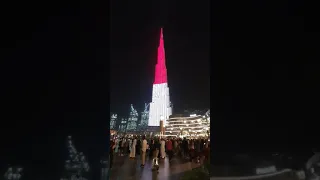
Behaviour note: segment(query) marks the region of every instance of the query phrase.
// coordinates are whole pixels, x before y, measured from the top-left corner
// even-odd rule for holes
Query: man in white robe
[[[135,138],[134,138],[131,146],[130,157],[131,158],[135,158],[136,150],[137,139]]]
[[[163,139],[161,139],[161,143],[160,152],[161,158],[164,159],[166,157],[165,152],[165,140]]]

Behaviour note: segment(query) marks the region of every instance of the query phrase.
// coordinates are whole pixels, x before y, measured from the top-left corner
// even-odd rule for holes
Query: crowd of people
[[[153,161],[152,164],[153,169],[157,169],[158,165],[158,159],[163,159],[168,157],[170,164],[174,156],[189,160],[192,162],[200,163],[204,160],[209,160],[210,148],[210,141],[206,138],[191,139],[181,138],[158,138],[160,137],[147,138],[144,136],[134,136],[132,137],[123,137],[111,140],[110,147],[110,168],[112,168],[113,163],[114,159],[120,156],[129,156],[129,158],[134,159],[138,156],[140,156],[141,162],[141,167],[145,166],[147,155]]]

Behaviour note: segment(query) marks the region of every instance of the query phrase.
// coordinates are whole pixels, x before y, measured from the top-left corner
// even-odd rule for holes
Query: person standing
[[[175,156],[177,153],[178,155],[178,141],[179,140],[175,139],[173,141],[173,148]]]
[[[130,158],[135,158],[136,152],[136,147],[137,141],[136,137],[134,137],[131,148],[130,154]]]
[[[119,139],[116,139],[115,142],[115,149],[114,154],[118,154],[119,144]]]
[[[190,161],[192,162],[194,158],[195,153],[194,140],[193,139],[189,141],[189,153]]]
[[[109,154],[110,152],[109,156],[110,154],[109,160],[110,158],[110,163],[109,167],[111,170],[113,163],[114,155],[115,143],[116,142],[112,141],[110,143],[110,149]]]
[[[122,153],[122,151],[123,147],[122,149],[123,141],[125,141],[121,138],[118,144],[119,144],[119,156],[122,156],[123,151]]]
[[[129,156],[132,150],[132,147],[133,139],[130,138],[129,141],[129,149],[128,147],[129,151],[128,149],[129,154]]]
[[[129,147],[129,139],[127,139],[125,140],[124,149],[124,155],[128,155]]]
[[[198,138],[195,142],[195,147],[196,155],[196,159],[197,163],[200,163],[201,151],[200,146],[201,140],[199,139]]]
[[[146,156],[147,144],[147,139],[146,141],[145,136],[142,137],[143,141],[142,139],[141,155],[141,167],[144,167],[145,163]]]
[[[141,142],[140,137],[138,137],[136,147],[136,151],[137,155],[140,155],[141,149]]]
[[[152,159],[153,157],[153,153],[155,149],[155,140],[152,139],[149,145],[149,158]]]
[[[169,163],[172,159],[173,155],[173,147],[171,139],[168,139],[166,143],[167,152],[169,157]]]
[[[165,157],[165,140],[163,139],[161,139],[161,143],[160,154],[162,159],[166,158]]]
[[[186,138],[185,137],[182,141],[182,146],[183,158],[186,159],[188,155],[188,142]]]

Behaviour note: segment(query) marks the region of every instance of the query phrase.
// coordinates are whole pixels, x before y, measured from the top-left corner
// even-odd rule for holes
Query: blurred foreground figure
[[[67,141],[67,146],[68,150],[69,158],[65,163],[65,167],[66,173],[65,178],[61,178],[61,180],[86,180],[88,179],[84,177],[85,174],[89,172],[90,168],[88,163],[83,153],[81,152],[78,153],[73,143],[72,138],[71,136],[68,136]]]
[[[23,168],[19,167],[9,167],[4,176],[5,180],[20,180],[22,176],[22,174]]]

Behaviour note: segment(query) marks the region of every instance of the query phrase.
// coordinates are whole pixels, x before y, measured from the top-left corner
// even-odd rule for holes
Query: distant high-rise
[[[116,128],[117,118],[117,114],[113,114],[111,115],[110,124],[110,128],[111,130],[115,130]]]
[[[171,107],[169,91],[167,77],[167,71],[165,61],[165,53],[164,44],[163,33],[163,29],[161,28],[160,36],[160,40],[158,49],[157,62],[155,70],[155,80],[153,84],[152,101],[150,104],[150,112],[149,117],[148,126],[160,126],[160,120],[163,120],[164,126],[166,125],[166,121],[172,113],[172,109]]]
[[[149,103],[145,103],[145,107],[143,112],[141,114],[141,120],[139,125],[138,130],[144,130],[146,129],[148,125],[149,115]]]
[[[118,128],[119,132],[126,132],[127,127],[127,123],[128,119],[126,118],[121,118],[121,124],[119,126],[119,130]]]
[[[138,117],[139,117],[138,113],[136,109],[135,110],[132,104],[131,105],[130,110],[130,114],[128,119],[127,130],[128,131],[133,131],[137,130],[137,125]]]

